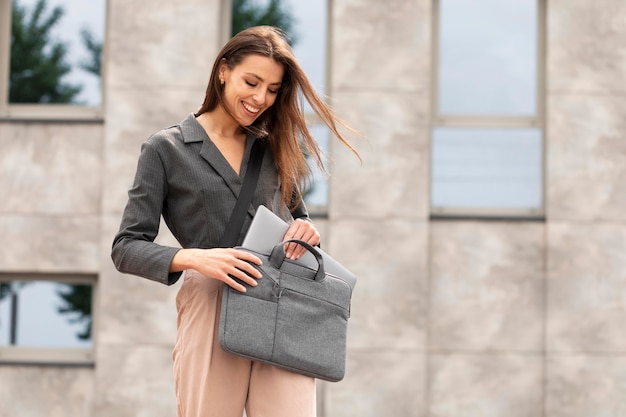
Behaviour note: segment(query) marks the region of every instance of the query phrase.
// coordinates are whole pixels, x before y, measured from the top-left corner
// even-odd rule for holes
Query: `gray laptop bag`
[[[262,266],[252,265],[264,275],[254,287],[246,285],[247,292],[243,293],[224,285],[220,320],[219,339],[222,349],[253,360],[267,363],[309,376],[333,382],[343,379],[345,371],[346,339],[352,289],[351,283],[339,277],[325,273],[323,259],[317,249],[303,241],[291,240],[276,245],[269,256],[240,247],[238,249],[251,252],[264,261]],[[313,254],[318,262],[318,268],[314,269],[291,261],[285,256],[284,243],[292,241],[300,244]]]

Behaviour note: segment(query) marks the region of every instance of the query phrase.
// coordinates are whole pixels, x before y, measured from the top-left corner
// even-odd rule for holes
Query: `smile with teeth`
[[[248,104],[244,102],[242,102],[244,108],[249,112],[255,114],[259,112],[260,110],[260,108],[253,107]]]

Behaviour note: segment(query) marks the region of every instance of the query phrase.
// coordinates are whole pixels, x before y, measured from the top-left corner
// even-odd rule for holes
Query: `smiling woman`
[[[239,33],[227,42],[217,54],[201,106],[180,123],[155,133],[142,145],[135,178],[112,249],[112,258],[118,270],[172,286],[184,272],[184,281],[177,295],[178,333],[173,355],[179,417],[206,415],[243,415],[271,415],[275,417],[311,417],[315,415],[315,380],[309,376],[294,373],[230,354],[220,349],[215,325],[219,322],[222,289],[226,285],[235,291],[246,292],[262,276],[257,268],[262,259],[249,252],[238,249],[257,209],[263,205],[289,224],[283,240],[297,239],[308,245],[319,245],[320,235],[309,217],[301,191],[309,173],[306,159],[301,147],[305,147],[314,160],[320,162],[320,148],[308,128],[301,101],[305,99],[319,118],[340,142],[356,153],[340,131],[340,126],[350,131],[319,96],[293,54],[284,33],[273,26],[255,26]],[[161,216],[182,248],[166,246],[156,242]],[[307,250],[302,246],[287,244],[286,255],[294,261]],[[235,227],[232,219],[240,204],[243,208],[241,222]],[[223,241],[232,228],[235,235],[232,244]],[[249,188],[253,167],[257,167],[255,185]],[[250,190],[247,201],[239,200],[244,188]]]

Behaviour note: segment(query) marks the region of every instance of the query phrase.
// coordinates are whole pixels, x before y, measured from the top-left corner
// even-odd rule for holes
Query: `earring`
[[[223,85],[225,84],[225,82],[223,78],[220,78],[220,84]]]

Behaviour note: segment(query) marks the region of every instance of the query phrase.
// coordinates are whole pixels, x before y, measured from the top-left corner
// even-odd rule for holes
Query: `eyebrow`
[[[245,72],[244,74],[250,76],[251,76],[257,79],[261,82],[264,82],[264,79],[258,75],[254,73],[249,72]],[[279,86],[283,83],[281,82],[275,82],[270,84],[270,85],[274,85]]]

